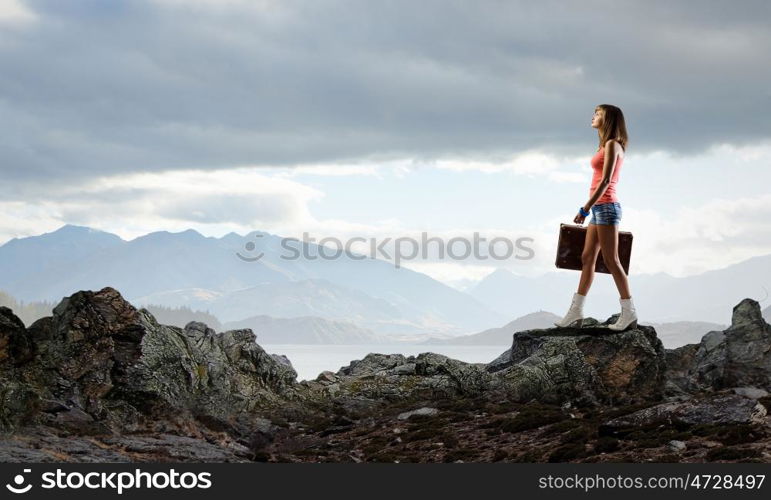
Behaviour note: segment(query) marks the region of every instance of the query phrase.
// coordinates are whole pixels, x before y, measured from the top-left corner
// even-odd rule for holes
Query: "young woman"
[[[621,205],[617,198],[615,189],[625,154],[628,138],[623,113],[618,107],[608,104],[602,104],[596,107],[591,126],[598,129],[599,141],[599,149],[591,160],[593,172],[589,201],[581,207],[573,222],[581,225],[591,209],[592,217],[587,229],[585,243],[582,254],[582,270],[577,292],[573,296],[571,305],[566,315],[554,325],[560,327],[583,325],[583,304],[593,279],[598,251],[602,251],[603,261],[612,275],[620,295],[621,313],[616,322],[607,327],[618,331],[637,326],[637,314],[631,297],[627,276],[618,258],[618,226],[622,213]]]

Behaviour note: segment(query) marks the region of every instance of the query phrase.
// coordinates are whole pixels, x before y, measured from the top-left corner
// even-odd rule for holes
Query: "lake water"
[[[298,374],[298,380],[313,380],[323,371],[328,370],[336,373],[342,366],[348,366],[351,361],[364,358],[368,353],[416,355],[425,352],[432,352],[462,361],[476,363],[487,363],[495,359],[508,348],[503,346],[428,345],[410,344],[400,344],[354,345],[306,345],[284,344],[266,344],[261,346],[267,352],[273,354],[282,354],[288,357]]]

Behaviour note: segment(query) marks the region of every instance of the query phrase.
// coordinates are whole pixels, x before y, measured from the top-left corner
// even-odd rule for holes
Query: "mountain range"
[[[630,271],[629,280],[631,295],[641,321],[648,323],[665,323],[681,321],[702,321],[721,325],[730,324],[731,306],[746,297],[753,298],[761,304],[768,301],[771,288],[771,254],[754,257],[730,266],[687,277],[674,277],[665,273],[647,274],[634,274],[633,260]],[[562,315],[568,310],[573,293],[577,290],[579,271],[557,270],[534,278],[519,276],[505,269],[498,269],[467,290],[468,294],[508,318],[516,318],[538,310],[547,310]],[[596,273],[584,303],[585,314],[596,317],[607,317],[620,311],[619,296],[611,275],[603,273]]]
[[[255,333],[257,342],[264,345],[275,344],[302,344],[306,345],[319,344],[327,345],[334,344],[375,344],[388,343],[389,339],[370,330],[362,328],[351,322],[331,320],[310,316],[306,316],[294,318],[276,318],[265,315],[258,315],[239,321],[224,324],[222,328],[226,330],[250,328]]]
[[[82,226],[66,225],[55,231],[37,236],[12,239],[0,247],[0,288],[23,301],[45,300],[57,301],[79,289],[99,289],[107,285],[119,288],[132,303],[141,306],[148,304],[206,310],[225,323],[261,315],[288,317],[313,316],[331,320],[352,321],[377,333],[409,336],[429,333],[462,334],[502,324],[506,318],[467,294],[446,285],[424,274],[380,260],[346,253],[335,259],[293,259],[287,247],[305,251],[310,255],[320,255],[318,244],[286,240],[278,236],[256,231],[243,236],[232,232],[220,238],[206,237],[191,229],[176,233],[157,231],[126,242],[116,235]],[[259,260],[245,261],[236,254],[250,258],[262,254]]]
[[[477,345],[508,346],[514,333],[527,330],[554,328],[554,323],[561,317],[546,311],[538,311],[518,318],[501,327],[488,329],[475,334],[449,338],[432,338],[421,342],[427,345]],[[666,348],[675,348],[690,343],[698,343],[707,332],[714,331],[721,331],[726,329],[729,325],[697,321],[678,321],[663,323],[644,323],[648,326],[654,327],[660,340]],[[766,311],[771,313],[771,307]]]
[[[558,270],[536,277],[523,277],[501,268],[461,291],[406,267],[396,268],[392,263],[345,252],[336,259],[291,257],[288,247],[319,256],[319,245],[286,239],[258,230],[243,236],[233,232],[219,238],[204,236],[192,229],[175,233],[160,230],[128,241],[108,232],[68,224],[50,233],[11,240],[0,246],[0,288],[20,300],[57,302],[77,290],[116,287],[136,306],[186,307],[210,313],[225,325],[243,324],[278,340],[278,327],[290,332],[286,338],[339,342],[376,342],[384,336],[394,340],[418,340],[435,337],[431,342],[473,343],[499,342],[516,329],[548,327],[561,315],[566,311],[578,280],[578,272]],[[763,302],[771,281],[771,254],[694,276],[674,277],[663,273],[630,275],[632,294],[642,323],[659,325],[664,342],[674,346],[696,340],[705,332],[728,324],[731,305],[748,296]],[[584,306],[586,316],[604,318],[619,311],[618,295],[610,275],[597,273]]]

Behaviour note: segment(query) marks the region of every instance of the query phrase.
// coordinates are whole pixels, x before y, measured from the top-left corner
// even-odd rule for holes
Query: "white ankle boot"
[[[619,299],[621,304],[621,313],[616,322],[608,326],[609,329],[617,331],[624,330],[631,325],[634,329],[637,325],[637,319],[636,310],[631,297],[627,299]]]
[[[586,296],[577,293],[574,293],[570,308],[565,316],[560,320],[554,323],[557,327],[563,327],[574,326],[581,327],[583,323],[583,304]]]

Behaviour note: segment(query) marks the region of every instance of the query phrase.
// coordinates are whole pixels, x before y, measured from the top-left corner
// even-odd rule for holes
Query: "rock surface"
[[[717,390],[725,388],[745,386],[771,391],[771,328],[762,316],[760,307],[757,301],[748,298],[743,300],[733,308],[732,323],[726,330],[707,332],[699,344],[691,344],[667,351],[668,377],[667,394],[673,394]]]
[[[659,421],[665,421],[670,424],[674,422],[680,422],[690,424],[765,424],[767,413],[766,408],[756,400],[735,394],[710,394],[703,398],[694,398],[684,401],[667,402],[647,408],[607,421],[604,425],[609,428],[647,425]]]
[[[601,325],[591,325],[578,328],[555,328],[518,332],[514,334],[512,347],[488,365],[487,370],[499,376],[495,384],[516,400],[536,399],[553,403],[574,400],[581,404],[600,404],[629,403],[661,399],[664,390],[666,365],[664,348],[652,327],[642,326],[621,332],[611,331]]]
[[[392,401],[408,398],[425,398],[474,397],[484,394],[495,394],[513,401],[537,400],[552,403],[573,402],[577,404],[619,404],[661,400],[664,391],[666,366],[665,350],[651,327],[642,326],[622,332],[612,332],[603,325],[595,321],[582,328],[555,328],[530,330],[514,333],[512,347],[490,363],[467,363],[429,352],[413,356],[373,353],[342,368],[336,373],[322,372],[315,381],[305,381],[301,384],[311,397],[351,398]]]
[[[4,403],[0,412],[0,427],[11,428],[23,424],[40,423],[82,432],[127,432],[153,428],[156,422],[182,427],[190,420],[200,420],[213,427],[231,426],[240,419],[251,420],[258,408],[275,404],[295,385],[296,373],[292,367],[275,359],[258,346],[252,330],[233,330],[217,334],[203,323],[191,322],[184,329],[158,324],[146,310],[137,310],[109,286],[97,292],[82,291],[64,299],[53,311],[53,315],[37,321],[25,331],[19,329],[19,321],[6,310],[1,312],[4,338],[25,339],[15,351],[7,346],[5,352],[9,353],[0,366],[0,394]]]
[[[166,461],[329,461],[400,461],[386,448],[391,445],[408,461],[504,460],[531,461],[589,460],[602,454],[632,460],[676,455],[686,461],[769,458],[768,442],[771,337],[757,303],[747,298],[735,307],[731,327],[721,332],[708,332],[700,343],[666,351],[652,327],[643,325],[617,333],[606,328],[618,315],[602,322],[589,317],[582,328],[531,329],[514,333],[511,348],[489,363],[468,363],[430,352],[411,356],[372,353],[336,371],[323,371],[315,380],[298,382],[289,358],[264,352],[249,329],[216,332],[203,323],[191,321],[183,328],[159,324],[147,310],[135,308],[110,287],[97,291],[80,291],[65,299],[47,316],[26,327],[9,309],[0,307],[0,432],[0,461]],[[712,438],[745,447],[724,452],[708,452]],[[652,429],[627,435],[630,427],[673,426],[672,432]],[[648,453],[630,449],[626,442],[660,451]],[[519,446],[504,453],[495,447]],[[741,428],[737,438],[731,426]]]

